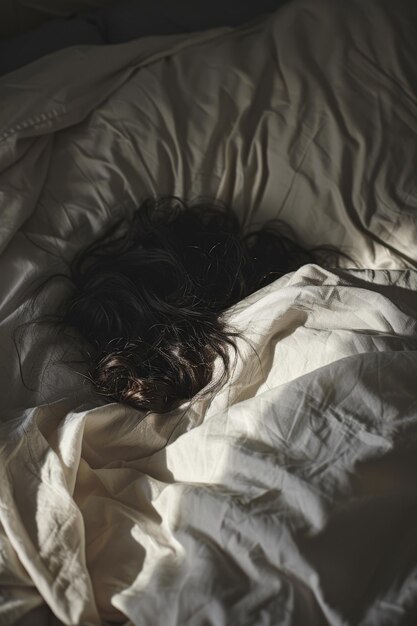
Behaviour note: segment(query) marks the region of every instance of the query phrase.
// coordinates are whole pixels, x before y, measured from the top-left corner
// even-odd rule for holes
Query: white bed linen
[[[129,619],[133,624],[346,625],[400,624],[416,612],[416,486],[415,441],[416,405],[416,272],[416,220],[416,43],[412,24],[417,11],[411,2],[298,0],[268,19],[237,29],[139,41],[112,47],[67,49],[0,79],[0,243],[0,389],[2,394],[0,624],[8,624],[45,601],[63,624],[99,624],[101,619]],[[242,342],[233,377],[212,402],[198,401],[184,414],[145,418],[119,405],[100,406],[76,373],[58,361],[63,351],[77,351],[68,337],[58,343],[46,329],[29,329],[20,350],[26,388],[22,383],[11,332],[31,315],[25,308],[35,281],[65,267],[65,262],[116,218],[130,214],[147,193],[217,196],[235,207],[246,225],[278,216],[291,224],[306,246],[329,242],[350,252],[360,266],[375,269],[339,274],[308,266],[251,297],[229,314],[253,345]],[[48,313],[62,297],[63,287],[54,282],[45,289],[37,310]]]
[[[188,37],[150,38],[115,46],[72,48],[47,57],[0,79],[0,181],[1,319],[0,334],[5,410],[53,401],[60,398],[62,373],[47,367],[52,357],[47,338],[25,336],[25,358],[28,383],[38,394],[22,387],[11,335],[12,329],[28,316],[23,309],[30,287],[46,274],[66,270],[65,262],[117,218],[130,214],[149,193],[175,193],[183,197],[216,196],[233,206],[247,225],[277,217],[289,223],[306,246],[330,243],[347,251],[361,267],[394,269],[417,266],[416,185],[415,181],[417,112],[416,42],[413,27],[417,6],[406,0],[394,4],[375,0],[363,5],[360,1],[301,0],[282,7],[273,17],[236,29],[218,29]],[[50,286],[45,292],[46,310],[51,311],[63,292]]]
[[[230,313],[230,323],[245,331],[230,382],[210,403],[204,398],[167,416],[142,416],[118,403],[89,410],[69,410],[65,401],[27,411],[17,430],[10,430],[2,451],[1,518],[12,560],[6,578],[10,603],[45,601],[65,624],[99,624],[101,620],[128,616],[133,624],[351,624],[398,624],[416,603],[416,549],[416,413],[415,372],[417,353],[417,311],[410,307],[408,288],[417,288],[417,273],[376,272],[378,293],[355,277],[339,277],[316,266],[307,266],[248,298]]]

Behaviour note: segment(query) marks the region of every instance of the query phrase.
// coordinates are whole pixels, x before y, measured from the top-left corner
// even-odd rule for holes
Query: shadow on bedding
[[[321,593],[327,604],[333,608],[350,624],[374,623],[383,624],[382,615],[396,614],[397,621],[389,623],[414,624],[417,613],[417,600],[410,595],[406,610],[397,603],[396,596],[400,597],[409,584],[408,578],[415,569],[417,561],[417,539],[415,533],[417,522],[417,495],[415,482],[417,474],[417,445],[406,445],[377,459],[358,463],[351,481],[352,490],[347,500],[337,505],[324,528],[316,534],[298,534],[297,542],[306,560],[318,575]],[[377,605],[382,617],[372,622],[372,604]]]
[[[198,539],[219,554],[226,552],[233,563],[224,571],[219,563],[217,573],[225,588],[240,589],[242,593],[231,604],[224,593],[230,623],[260,624],[262,615],[268,615],[268,623],[295,626],[302,624],[345,624],[412,625],[417,615],[417,597],[414,584],[417,567],[417,541],[415,530],[417,523],[417,448],[415,441],[417,431],[413,374],[415,352],[364,354],[345,358],[282,386],[230,408],[224,430],[226,454],[219,456],[218,481],[223,483],[213,504],[216,508],[217,524],[214,529],[203,522]]]

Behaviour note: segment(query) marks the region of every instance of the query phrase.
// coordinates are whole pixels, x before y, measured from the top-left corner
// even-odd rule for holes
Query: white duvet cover
[[[133,42],[119,46],[65,50],[0,79],[0,223],[1,463],[0,484],[0,624],[11,624],[34,608],[47,606],[54,617],[39,612],[40,619],[82,626],[118,621],[138,625],[386,625],[412,624],[417,612],[417,455],[417,338],[416,105],[415,36],[416,10],[411,2],[300,0],[285,6],[273,16],[241,28]],[[78,350],[69,337],[57,338],[47,325],[26,328],[20,343],[20,371],[12,331],[38,314],[52,312],[67,288],[62,280],[46,285],[33,313],[27,307],[34,284],[53,273],[64,270],[72,256],[118,217],[129,214],[149,193],[175,193],[187,198],[210,194],[233,205],[246,225],[278,217],[291,224],[305,246],[328,242],[348,251],[361,269],[325,270],[310,264],[251,296],[228,313],[230,323],[243,331],[230,380],[211,401],[199,399],[168,416],[144,415],[118,404],[102,406],[75,370],[61,361]]]

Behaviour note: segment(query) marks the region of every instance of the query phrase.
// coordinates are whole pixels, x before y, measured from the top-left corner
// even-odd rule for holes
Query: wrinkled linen
[[[415,610],[417,563],[416,436],[417,420],[415,382],[417,350],[417,310],[410,307],[409,288],[417,288],[417,272],[376,272],[375,292],[363,278],[338,276],[314,266],[307,266],[249,297],[229,313],[229,323],[244,332],[229,383],[210,401],[204,397],[165,416],[146,416],[116,403],[87,410],[68,410],[68,400],[27,410],[21,422],[9,424],[2,451],[1,512],[4,540],[11,557],[3,576],[6,601],[36,605],[40,594],[63,624],[101,624],[100,619],[116,620],[127,616],[132,624],[394,624]]]
[[[306,246],[328,243],[344,248],[361,266],[395,268],[416,265],[416,91],[417,87],[415,31],[417,8],[414,2],[403,0],[395,3],[379,1],[303,0],[283,6],[273,17],[233,30],[225,28],[187,36],[177,35],[103,47],[82,46],[57,53],[1,78],[0,162],[4,212],[0,241],[3,249],[26,218],[25,231],[48,243],[53,251],[71,255],[83,229],[83,242],[95,236],[100,225],[123,209],[130,212],[148,193],[174,193],[188,198],[200,195],[220,197],[236,209],[246,225],[277,217],[289,223]],[[36,221],[28,220],[36,207]],[[39,219],[45,226],[40,232]]]
[[[0,496],[0,624],[9,624],[44,603],[63,624],[98,624],[111,619],[137,624],[289,625],[312,624],[400,624],[416,615],[416,339],[416,78],[415,5],[405,2],[299,0],[284,7],[271,17],[236,29],[223,28],[187,36],[145,39],[118,46],[64,50],[0,79],[0,346],[2,406]],[[213,399],[201,398],[169,416],[146,416],[118,404],[102,406],[76,369],[64,363],[79,354],[75,339],[42,326],[21,326],[40,314],[53,312],[69,286],[62,279],[47,283],[32,310],[28,305],[34,285],[52,273],[65,271],[72,256],[118,218],[128,216],[147,194],[174,193],[183,197],[214,196],[234,206],[246,228],[277,216],[290,224],[306,247],[328,242],[347,251],[362,270],[325,270],[310,264],[250,297],[228,313],[230,323],[243,331],[231,378]]]

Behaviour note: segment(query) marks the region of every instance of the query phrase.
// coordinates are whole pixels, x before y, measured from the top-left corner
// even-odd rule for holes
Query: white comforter
[[[416,136],[415,7],[409,2],[298,0],[269,18],[238,29],[138,41],[116,47],[68,49],[0,79],[2,106],[0,113],[0,272],[0,359],[2,400],[0,498],[0,624],[11,624],[31,609],[47,605],[62,624],[96,625],[113,620],[139,625],[400,625],[417,614],[417,541],[416,382],[417,360]],[[67,260],[116,218],[129,214],[147,193],[217,196],[233,205],[247,224],[278,216],[291,224],[307,246],[327,242],[346,249],[363,269],[329,271],[310,265],[258,292],[229,312],[230,322],[243,331],[231,379],[211,402],[199,399],[168,416],[146,416],[117,404],[102,406],[73,369],[60,361],[78,351],[71,339],[40,325],[17,331],[24,386],[11,333],[23,322],[54,309],[67,287],[61,280],[47,284],[33,311],[26,308],[35,281],[64,269]]]
[[[5,553],[3,579],[7,585],[5,611],[14,601],[28,607],[44,599],[64,624],[100,624],[100,620],[128,616],[133,624],[249,624],[398,624],[416,603],[416,402],[417,312],[404,297],[417,283],[416,273],[376,273],[382,284],[371,291],[362,278],[342,279],[315,266],[307,266],[249,298],[232,313],[230,321],[246,332],[230,383],[209,404],[202,400],[169,416],[142,418],[137,412],[116,404],[89,410],[69,410],[65,401],[27,411],[4,446],[2,460],[8,471],[1,478],[2,507]]]

